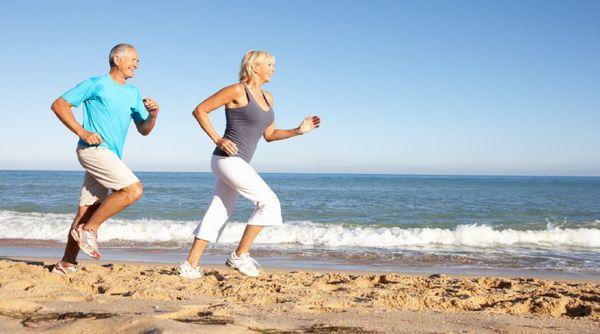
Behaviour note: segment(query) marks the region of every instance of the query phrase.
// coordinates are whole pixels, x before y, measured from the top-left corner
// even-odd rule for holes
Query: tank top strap
[[[271,105],[264,92],[264,91],[261,90],[262,95],[266,103],[270,110],[271,106]]]
[[[252,98],[253,100],[252,95],[247,86],[246,83],[242,83],[245,91],[246,97],[248,101],[248,104],[250,104],[250,99]]]
[[[248,104],[250,104],[251,100],[263,111],[265,111],[263,109],[257,100],[256,100],[246,84],[247,83],[243,83],[243,86],[246,93],[246,96],[248,100]],[[265,101],[266,102],[269,109],[271,109],[271,106],[265,95],[263,90],[261,90],[261,92]]]

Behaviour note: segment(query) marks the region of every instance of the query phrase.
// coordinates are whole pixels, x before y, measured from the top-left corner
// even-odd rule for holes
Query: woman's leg
[[[187,259],[187,261],[193,269],[196,267],[206,247],[209,242],[216,242],[224,229],[226,223],[234,210],[238,194],[236,191],[220,180],[218,179],[208,208],[201,222],[194,232],[195,236],[193,244]]]
[[[249,253],[250,248],[255,239],[263,228],[263,226],[253,225],[247,225],[244,231],[244,233],[235,252],[237,256],[239,256],[244,253]]]
[[[188,264],[193,268],[196,268],[201,257],[208,243],[208,241],[200,239],[199,239],[195,237],[187,259]]]
[[[264,226],[281,225],[282,223],[280,203],[277,197],[274,193],[264,181],[249,164],[240,158],[234,157],[227,158],[218,158],[213,161],[213,172],[224,182],[231,188],[254,203],[256,207],[254,213],[250,218],[239,245],[236,251],[236,255],[240,255],[248,252],[253,242]]]

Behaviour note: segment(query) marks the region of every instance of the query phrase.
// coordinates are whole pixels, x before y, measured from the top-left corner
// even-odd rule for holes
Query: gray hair
[[[126,51],[128,49],[136,49],[132,45],[125,43],[120,43],[115,46],[110,50],[109,57],[109,63],[111,68],[115,66],[114,57],[118,56],[122,56]]]

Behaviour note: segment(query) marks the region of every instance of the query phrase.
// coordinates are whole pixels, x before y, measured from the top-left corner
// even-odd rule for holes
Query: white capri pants
[[[213,155],[211,162],[212,171],[218,179],[208,208],[201,222],[193,232],[196,238],[215,243],[221,235],[228,220],[232,215],[239,194],[255,203],[255,210],[246,224],[251,225],[266,226],[283,225],[280,203],[275,194],[251,166],[245,161],[238,157],[225,157]]]

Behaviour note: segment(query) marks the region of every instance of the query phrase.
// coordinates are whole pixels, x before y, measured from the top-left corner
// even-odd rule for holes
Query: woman
[[[285,139],[303,134],[319,127],[320,119],[316,116],[306,117],[297,128],[289,130],[276,129],[274,121],[273,99],[270,93],[262,91],[262,85],[270,81],[275,69],[273,56],[266,51],[249,51],[242,59],[238,83],[225,87],[198,105],[192,113],[202,128],[217,146],[213,152],[211,168],[217,179],[213,195],[204,217],[194,232],[195,236],[188,258],[179,267],[180,276],[191,279],[202,277],[202,271],[197,265],[208,242],[217,242],[234,209],[238,193],[255,203],[256,208],[249,220],[238,247],[227,259],[226,264],[248,276],[255,277],[259,275],[258,264],[248,253],[251,245],[264,226],[282,225],[280,204],[276,195],[249,164],[261,134],[267,142]],[[227,123],[225,133],[221,138],[210,123],[208,114],[224,105]]]

